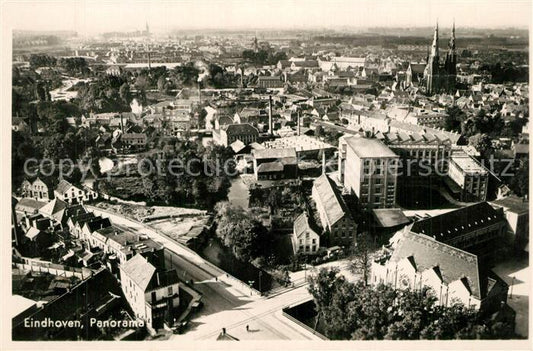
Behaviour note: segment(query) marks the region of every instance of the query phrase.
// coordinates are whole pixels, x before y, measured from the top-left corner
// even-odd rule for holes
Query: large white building
[[[316,229],[312,228],[308,217],[306,213],[303,213],[296,218],[293,227],[293,232],[291,238],[293,249],[294,254],[302,253],[303,254],[315,254],[318,252],[320,245],[320,236]]]
[[[160,271],[146,260],[142,255],[138,254],[120,266],[121,286],[125,297],[133,311],[136,318],[144,321],[147,328],[151,333],[166,326],[172,327],[177,316],[176,311],[179,306],[179,287],[178,278],[176,270],[172,270]]]
[[[470,156],[463,152],[452,153],[449,164],[448,171],[449,176],[461,189],[460,199],[463,201],[482,201],[486,200],[488,188],[488,181],[489,177],[487,169],[480,164]]]
[[[367,209],[378,208],[389,208],[394,207],[396,197],[398,156],[379,140],[354,136],[346,137],[344,136],[339,139],[339,165],[340,179],[346,189],[352,192],[357,196],[362,207]]]
[[[75,203],[82,203],[86,201],[94,200],[98,197],[98,193],[86,187],[81,188],[76,186],[65,180],[61,180],[55,189],[54,194],[56,198],[64,201],[70,204]]]
[[[482,266],[476,255],[441,242],[428,235],[415,233],[407,229],[398,233],[392,238],[392,247],[388,254],[375,260],[372,264],[370,283],[374,285],[385,284],[401,290],[409,289],[416,291],[427,287],[436,298],[439,305],[448,306],[459,303],[471,308],[493,311],[499,309],[502,302],[506,302],[508,287],[506,283],[493,272]]]

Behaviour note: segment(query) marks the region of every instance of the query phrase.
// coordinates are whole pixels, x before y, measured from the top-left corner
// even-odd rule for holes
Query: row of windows
[[[299,239],[299,244],[302,245],[303,243],[303,239]],[[316,239],[312,239],[312,244],[316,244]],[[308,239],[308,235],[307,234],[306,239]]]
[[[299,251],[302,252],[316,252],[317,248],[317,246],[316,245],[312,245],[311,248],[309,245],[305,245],[305,247],[302,245],[299,246]]]

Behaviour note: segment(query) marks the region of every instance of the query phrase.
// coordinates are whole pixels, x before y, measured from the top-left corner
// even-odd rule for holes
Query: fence
[[[42,261],[25,257],[20,257],[21,262],[13,262],[14,266],[21,270],[26,271],[32,272],[47,273],[63,277],[70,277],[74,276],[83,280],[88,278],[94,273],[93,270],[86,268],[79,268],[75,267],[67,266],[46,261]]]

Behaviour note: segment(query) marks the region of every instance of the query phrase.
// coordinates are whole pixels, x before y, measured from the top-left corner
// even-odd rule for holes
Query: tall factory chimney
[[[326,164],[325,149],[323,149],[321,150],[322,154],[322,175],[326,174]]]
[[[201,82],[202,81],[198,80],[198,92],[199,104],[201,104]]]
[[[272,95],[269,95],[269,134],[272,135],[273,135],[273,129],[272,112]]]
[[[300,112],[298,109],[297,116],[297,135],[300,136],[301,134],[301,128],[300,130],[301,126],[300,127],[301,120],[300,116]]]

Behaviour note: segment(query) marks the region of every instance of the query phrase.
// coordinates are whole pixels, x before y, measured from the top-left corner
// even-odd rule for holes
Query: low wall
[[[74,276],[83,280],[88,278],[94,273],[91,269],[85,268],[80,268],[62,265],[60,264],[55,264],[51,262],[43,261],[38,260],[24,257],[20,257],[23,262],[14,262],[13,264],[19,269],[24,271],[46,273],[52,274],[57,276],[66,277],[70,277]]]
[[[329,340],[327,337],[312,328],[299,320],[295,317],[290,314],[290,310],[293,309],[297,309],[303,305],[313,303],[314,305],[313,299],[293,306],[288,306],[282,309],[282,315],[303,328],[310,332],[318,337],[323,340]]]

